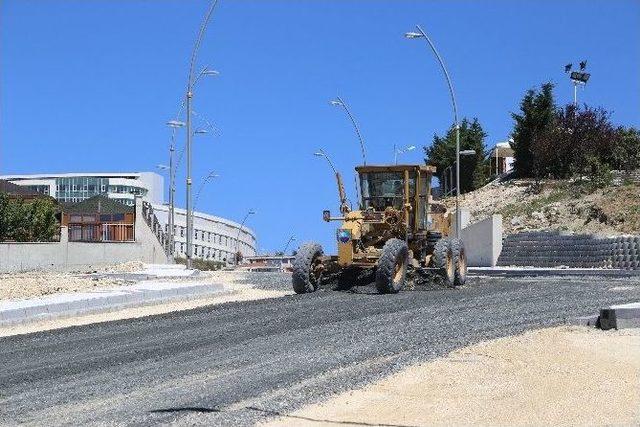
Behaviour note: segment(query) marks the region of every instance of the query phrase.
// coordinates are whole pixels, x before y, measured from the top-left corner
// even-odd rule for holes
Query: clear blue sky
[[[403,34],[419,23],[431,35],[445,59],[453,79],[462,116],[478,117],[488,134],[488,146],[507,138],[512,126],[511,116],[525,90],[548,80],[556,82],[559,102],[570,102],[573,91],[562,71],[565,64],[587,59],[592,78],[579,100],[612,110],[615,123],[640,126],[640,1],[315,1],[221,0],[202,47],[198,63],[219,69],[221,76],[200,82],[194,108],[219,126],[220,136],[199,138],[195,146],[194,184],[212,168],[222,176],[203,192],[200,208],[239,221],[249,207],[259,211],[248,223],[258,232],[260,249],[280,250],[292,232],[301,240],[317,240],[333,251],[335,225],[320,221],[324,207],[337,211],[337,195],[330,169],[311,153],[323,146],[343,172],[349,191],[353,189],[353,166],[360,161],[357,139],[344,113],[327,103],[338,93],[348,101],[361,124],[371,163],[392,161],[392,144],[430,144],[434,132],[441,133],[452,123],[448,95],[438,65],[422,40],[405,40]],[[169,132],[163,124],[175,114],[184,90],[190,52],[200,20],[209,3],[204,0],[0,0],[0,174],[81,171],[144,171],[166,162]],[[405,155],[406,162],[422,162],[421,149]],[[184,205],[183,172],[179,176],[178,202]]]

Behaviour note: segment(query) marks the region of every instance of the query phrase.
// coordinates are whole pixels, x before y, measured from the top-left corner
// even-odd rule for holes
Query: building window
[[[184,227],[180,227],[180,237],[184,237],[184,233],[185,229]]]

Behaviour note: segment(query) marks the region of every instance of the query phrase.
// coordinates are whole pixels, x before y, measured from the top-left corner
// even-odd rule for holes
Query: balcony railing
[[[134,224],[112,223],[106,223],[102,224],[69,224],[68,229],[69,241],[80,242],[131,242],[135,241],[135,229]]]

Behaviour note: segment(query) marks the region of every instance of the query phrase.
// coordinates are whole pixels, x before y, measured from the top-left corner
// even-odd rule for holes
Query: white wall
[[[8,272],[32,270],[73,270],[78,269],[89,270],[96,267],[134,261],[141,261],[147,263],[170,263],[161,245],[144,220],[141,210],[141,198],[136,198],[136,205],[135,242],[107,243],[69,242],[67,227],[61,227],[61,242],[33,243],[29,242],[21,243],[0,243],[0,272]]]
[[[493,215],[485,220],[468,225],[462,229],[462,237],[465,247],[467,258],[468,266],[475,267],[492,267],[496,266],[498,258],[502,250],[502,215]]]

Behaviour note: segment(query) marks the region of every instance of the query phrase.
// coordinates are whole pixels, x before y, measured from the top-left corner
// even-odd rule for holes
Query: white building
[[[80,202],[96,195],[104,195],[130,206],[135,204],[134,199],[136,195],[141,196],[143,200],[153,204],[163,204],[163,195],[164,181],[161,175],[151,172],[135,172],[133,173],[75,173],[53,174],[9,175],[0,176],[0,179],[6,180],[18,185],[24,186],[33,191],[51,196],[61,202]]]
[[[240,251],[244,257],[256,255],[256,237],[254,232],[249,228],[227,219],[194,211],[194,220],[193,224],[194,234],[192,241],[193,247],[193,257],[208,260],[233,262],[235,252]],[[186,257],[186,210],[175,208],[175,248],[174,253],[176,257]],[[154,212],[159,221],[163,226],[166,232],[168,232],[169,205],[153,205]]]
[[[158,221],[166,232],[168,232],[169,207],[164,204],[164,178],[155,172],[134,172],[132,173],[74,173],[52,174],[14,175],[0,176],[0,178],[28,188],[33,191],[49,195],[61,202],[79,202],[99,194],[103,195],[131,206],[135,205],[135,197],[140,196],[142,200],[151,204]],[[233,262],[235,253],[239,250],[245,257],[256,255],[256,234],[250,229],[230,220],[200,212],[194,212],[194,220],[193,257],[202,259]],[[186,218],[185,209],[175,208],[175,257],[186,257]]]

